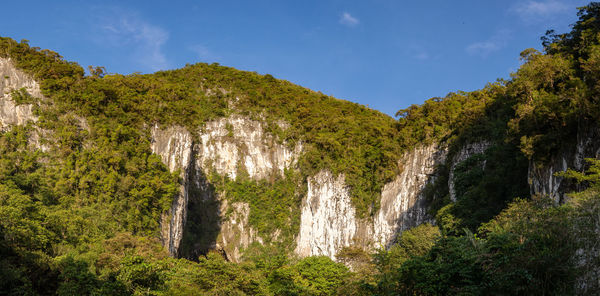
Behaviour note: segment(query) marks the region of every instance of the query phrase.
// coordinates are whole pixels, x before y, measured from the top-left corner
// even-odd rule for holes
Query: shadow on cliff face
[[[454,128],[447,141],[448,149],[448,156],[445,163],[438,165],[434,174],[437,176],[434,182],[430,182],[423,191],[424,196],[428,203],[430,215],[435,216],[436,221],[445,233],[460,235],[465,227],[475,232],[481,223],[488,221],[498,214],[516,197],[529,198],[528,169],[528,160],[519,146],[519,139],[509,129],[509,120],[514,117],[513,101],[507,99],[499,98],[486,105],[482,112],[465,120],[465,124]],[[477,143],[481,144],[485,143],[486,148],[475,151],[465,152],[465,148]],[[454,199],[450,193],[451,182],[453,186]]]
[[[439,198],[438,195],[448,193],[448,187],[443,185],[448,183],[448,173],[445,166],[447,161],[447,152],[444,147],[432,154],[433,165],[433,170],[420,176],[421,185],[414,189],[416,192],[413,199],[405,202],[410,202],[405,211],[402,212],[396,220],[395,231],[394,235],[385,247],[388,248],[397,243],[400,235],[407,230],[419,226],[420,224],[427,223],[435,224],[435,212],[430,211],[431,206],[434,199]]]
[[[578,123],[575,131],[573,131],[573,139],[561,142],[558,150],[554,153],[546,156],[545,159],[539,160],[534,159],[530,161],[529,178],[531,181],[531,194],[547,195],[559,204],[565,203],[569,198],[567,194],[573,192],[580,192],[587,188],[587,182],[578,183],[574,179],[556,175],[557,172],[561,172],[570,169],[581,172],[585,171],[589,169],[589,163],[584,160],[587,158],[600,158],[600,126],[597,124],[591,124],[582,121]]]
[[[425,192],[427,185],[433,183],[438,176],[434,173],[427,176],[427,182],[424,188],[419,193],[419,195],[414,204],[408,207],[409,208],[400,215],[396,222],[396,226],[394,234],[387,244],[384,247],[388,249],[399,242],[399,239],[403,232],[410,229],[425,223],[435,224],[434,216],[428,211],[429,203],[426,199]]]
[[[214,186],[208,182],[205,174],[199,170],[195,170],[190,174],[189,194],[187,218],[185,225],[180,249],[179,253],[179,257],[197,261],[199,256],[204,255],[210,250],[216,248],[216,240],[220,232],[221,226],[221,222],[220,211],[221,203],[216,195]]]

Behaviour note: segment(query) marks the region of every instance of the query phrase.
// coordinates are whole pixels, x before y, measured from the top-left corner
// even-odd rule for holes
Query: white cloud
[[[353,17],[350,13],[346,12],[344,12],[341,17],[339,21],[340,23],[349,27],[353,27],[359,24],[360,22],[357,18]]]
[[[417,53],[414,57],[419,60],[427,60],[431,57],[430,56],[427,52],[419,52],[421,53]]]
[[[115,47],[128,47],[132,49],[132,59],[147,70],[155,71],[169,69],[169,64],[162,48],[168,39],[170,34],[164,29],[145,21],[135,14],[131,13],[124,13],[118,10],[112,10],[100,17],[98,28],[101,34],[97,39],[105,45],[109,45]]]
[[[405,55],[410,57],[413,59],[420,61],[426,61],[435,60],[441,57],[433,52],[429,49],[419,44],[415,43],[411,43],[409,44],[401,44]]]
[[[548,0],[546,1],[528,1],[522,2],[514,6],[512,10],[524,20],[527,21],[534,21],[540,18],[546,18],[562,13],[567,12],[569,8],[566,4],[556,0]]]
[[[467,46],[466,49],[467,53],[472,55],[476,55],[484,58],[488,56],[492,53],[497,51],[505,47],[510,37],[509,31],[505,30],[501,30],[487,40],[473,43]]]
[[[493,40],[487,40],[489,41],[478,42],[470,44],[466,49],[469,54],[482,56],[484,57],[487,56],[491,53],[498,50],[503,46],[499,43]]]
[[[200,44],[196,44],[189,47],[188,49],[195,53],[200,61],[205,62],[215,62],[221,59],[219,57],[213,53],[210,49],[205,46]]]

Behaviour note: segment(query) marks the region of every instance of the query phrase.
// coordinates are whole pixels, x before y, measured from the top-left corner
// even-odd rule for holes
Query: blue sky
[[[179,68],[187,63],[214,62],[240,69],[272,75],[329,95],[363,104],[391,115],[397,111],[435,96],[443,96],[452,91],[478,89],[498,78],[506,78],[519,67],[519,54],[523,49],[532,47],[540,49],[540,38],[548,28],[565,33],[576,19],[576,9],[589,1],[565,0],[503,0],[453,1],[445,0],[415,1],[387,0],[355,1],[342,0],[300,1],[185,1],[181,0],[161,1],[74,1],[11,1],[2,5],[4,12],[0,18],[0,36],[30,40],[30,45],[55,50],[69,60],[77,62],[85,68],[89,65],[105,66],[109,72],[127,74],[135,72],[149,73],[157,70]]]

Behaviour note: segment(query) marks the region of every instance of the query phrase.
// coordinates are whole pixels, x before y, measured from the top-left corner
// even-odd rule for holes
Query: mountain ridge
[[[199,276],[187,283],[199,291],[219,291],[219,285],[247,294],[317,294],[345,293],[341,283],[364,294],[390,293],[447,294],[462,292],[525,293],[535,288],[559,294],[595,290],[599,285],[591,279],[598,269],[593,263],[588,267],[576,262],[593,262],[596,235],[593,218],[596,184],[593,173],[599,156],[597,87],[600,45],[596,15],[600,15],[600,5],[593,3],[580,10],[580,20],[567,35],[548,35],[544,53],[526,49],[521,55],[524,63],[509,81],[498,81],[473,92],[458,92],[398,111],[398,120],[356,104],[332,98],[272,77],[216,65],[198,64],[152,74],[105,75],[101,67],[92,68],[90,76],[76,63],[64,61],[59,54],[0,37],[1,100],[0,175],[1,251],[8,254],[0,263],[17,284],[14,288],[40,292],[44,283],[52,293],[67,294],[84,286],[91,293],[140,293],[145,289],[159,293],[176,292],[186,272]],[[229,272],[236,281],[204,283],[204,278]],[[316,285],[323,276],[331,286],[323,290]],[[30,268],[50,271],[47,277],[31,272]],[[464,268],[464,273],[453,275],[455,268]],[[352,272],[332,259],[348,264]],[[312,266],[319,270],[311,280]]]

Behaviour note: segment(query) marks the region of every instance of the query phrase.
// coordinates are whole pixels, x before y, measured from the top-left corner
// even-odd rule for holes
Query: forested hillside
[[[180,69],[149,74],[110,74],[102,67],[89,67],[89,75],[77,63],[65,61],[58,53],[29,46],[27,42],[0,37],[0,59],[32,78],[39,86],[40,96],[23,87],[4,94],[16,107],[32,108],[24,124],[3,124],[0,136],[0,295],[476,295],[551,295],[596,294],[600,291],[598,246],[600,172],[598,126],[600,107],[600,2],[579,9],[579,19],[568,34],[549,33],[542,37],[544,52],[528,49],[521,52],[522,66],[507,80],[499,80],[471,93],[459,91],[398,111],[397,120],[357,104],[330,97],[272,77],[212,64],[193,64]],[[408,166],[402,157],[424,147],[437,147],[444,160],[436,163],[421,192],[427,206],[424,215],[429,222],[397,234],[389,245],[357,241],[338,250],[334,260],[325,256],[298,257],[297,248],[303,206],[314,178],[325,170],[343,181],[357,219],[373,226],[382,208],[382,194]],[[301,148],[297,158],[279,174],[274,172],[261,179],[253,177],[246,167],[238,165],[234,175],[222,173],[214,166],[201,172],[204,183],[193,185],[219,197],[217,206],[191,196],[180,252],[169,252],[160,231],[186,181],[181,167],[173,171],[153,149],[155,127],[182,127],[194,141],[202,142],[202,131],[226,118],[242,118],[265,130],[261,138],[269,147]],[[246,235],[258,237],[244,245],[238,262],[231,261],[230,249],[214,238],[229,221],[239,220],[234,205],[248,205]],[[532,184],[535,170],[551,166],[577,151],[577,165],[551,171],[551,178],[560,178],[564,195],[539,191]],[[226,121],[224,139],[235,139],[236,128]],[[13,76],[0,77],[9,85]]]

